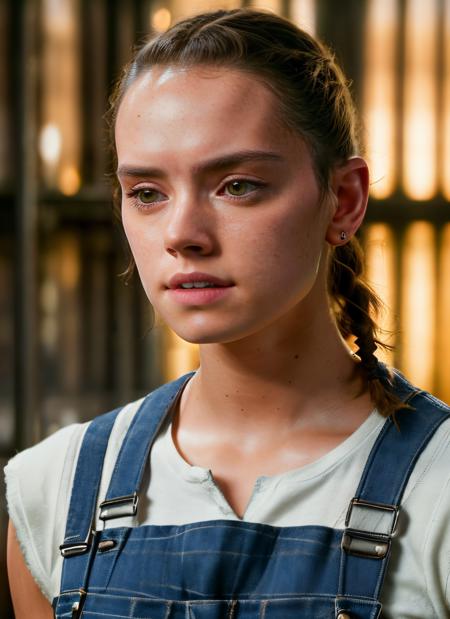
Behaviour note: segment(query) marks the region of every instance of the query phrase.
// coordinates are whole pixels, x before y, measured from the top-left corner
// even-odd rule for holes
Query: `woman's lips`
[[[218,277],[214,275],[202,272],[190,272],[188,273],[176,273],[169,281],[167,286],[171,289],[177,289],[181,287],[181,285],[185,283],[206,282],[218,287],[228,287],[233,285],[233,282]]]
[[[230,289],[234,286],[233,282],[218,277],[214,275],[202,272],[190,272],[188,273],[177,273],[168,281],[168,293],[172,299],[179,304],[197,306],[210,304],[216,302],[225,297],[230,293]],[[183,288],[181,284],[189,284],[192,286],[196,283],[210,284],[206,287],[197,287]]]
[[[180,288],[170,288],[168,292],[171,298],[176,302],[183,305],[205,305],[213,303],[227,296],[233,287],[233,284],[228,286],[224,286],[200,288],[192,288],[188,289]]]

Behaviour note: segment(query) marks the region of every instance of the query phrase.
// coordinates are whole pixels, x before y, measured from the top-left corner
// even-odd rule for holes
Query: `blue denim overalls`
[[[392,538],[395,532],[404,488],[419,455],[440,423],[450,415],[450,410],[433,397],[416,389],[397,372],[394,389],[415,408],[397,412],[398,431],[391,419],[387,419],[371,452],[355,495],[349,506],[345,529],[339,530],[321,526],[280,527],[230,520],[203,521],[179,526],[169,525],[108,528],[107,521],[114,518],[135,515],[141,482],[151,446],[166,416],[191,374],[163,386],[147,396],[134,417],[120,450],[105,499],[100,505],[100,517],[107,525],[102,531],[93,530],[103,460],[110,432],[119,409],[97,418],[87,427],[77,464],[64,541],[60,549],[64,558],[61,591],[53,603],[56,618],[213,619],[376,619],[381,613],[380,592],[389,558]]]

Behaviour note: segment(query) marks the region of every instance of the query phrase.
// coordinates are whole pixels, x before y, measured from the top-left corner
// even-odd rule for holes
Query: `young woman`
[[[378,300],[362,279],[362,257],[355,235],[365,215],[369,183],[367,165],[359,154],[355,116],[346,81],[327,49],[284,19],[251,9],[208,13],[185,20],[144,45],[126,69],[113,96],[110,117],[115,141],[122,221],[143,286],[152,305],[171,328],[186,340],[200,344],[200,369],[88,424],[70,426],[12,459],[6,470],[10,516],[9,575],[17,618],[51,618],[51,600],[57,617],[111,617],[223,619],[358,618],[395,617],[450,617],[449,408],[376,361],[376,326],[372,318]]]

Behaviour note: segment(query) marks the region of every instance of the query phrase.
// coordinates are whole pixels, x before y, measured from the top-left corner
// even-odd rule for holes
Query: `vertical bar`
[[[106,109],[107,80],[106,75],[106,15],[105,0],[97,0],[93,3],[89,0],[82,0],[80,9],[82,26],[80,34],[81,42],[81,61],[80,65],[82,90],[81,101],[83,134],[82,147],[83,154],[81,175],[88,183],[103,184],[103,177],[106,165],[105,129],[102,117]],[[91,62],[94,57],[96,62]]]
[[[38,194],[37,143],[37,96],[38,74],[37,29],[39,22],[39,0],[13,3],[14,38],[17,43],[17,59],[15,79],[17,85],[16,116],[16,124],[20,138],[16,162],[17,178],[17,210],[16,225],[17,253],[15,263],[15,304],[16,308],[15,329],[16,354],[15,359],[15,409],[16,427],[15,432],[16,448],[21,449],[40,439],[41,431],[37,385],[37,336],[38,328],[37,305],[37,268]]]
[[[83,331],[85,335],[84,342],[85,367],[84,383],[89,393],[104,394],[107,388],[107,369],[109,361],[108,348],[108,339],[111,333],[110,324],[110,308],[108,302],[108,278],[110,274],[108,270],[108,261],[110,260],[111,242],[107,233],[102,230],[97,230],[87,240],[85,251],[84,279],[86,327]]]
[[[313,35],[316,30],[316,4],[315,0],[287,0],[287,15],[297,26]]]
[[[436,297],[436,237],[434,228],[431,223],[424,221],[415,221],[407,226],[403,248],[402,307],[402,359],[401,368],[409,378],[419,386],[430,391],[434,390],[435,374],[435,339]]]
[[[443,0],[444,4],[442,8],[443,12],[441,39],[443,50],[441,57],[443,86],[441,90],[441,111],[442,125],[443,129],[441,135],[442,140],[440,161],[441,163],[441,183],[442,191],[446,200],[450,202],[450,0]]]
[[[10,40],[10,8],[6,0],[0,1],[0,111],[0,183],[3,187],[11,180],[12,170],[11,152],[13,145],[10,117],[12,108],[10,97],[11,87],[10,64],[10,60],[13,56],[13,41]]]
[[[251,0],[250,5],[252,8],[268,10],[278,14],[282,14],[283,8],[283,0]]]
[[[42,128],[40,132],[40,153],[42,160],[42,177],[48,187],[56,189],[66,195],[74,195],[79,191],[81,183],[80,171],[82,138],[80,95],[80,7],[79,0],[41,0],[43,37],[42,44],[42,70],[41,75],[42,85],[41,109]]]
[[[81,389],[82,333],[80,295],[81,287],[81,258],[80,237],[75,233],[68,230],[58,234],[57,246],[59,263],[57,272],[60,301],[60,311],[59,315],[60,335],[58,355],[62,364],[59,387],[62,391],[63,399],[74,399]]]
[[[405,64],[404,146],[403,184],[406,193],[411,199],[424,200],[432,199],[436,192],[436,163],[437,121],[436,117],[437,85],[436,80],[437,58],[436,40],[438,16],[436,0],[429,0],[426,4],[419,0],[407,0],[406,21]]]
[[[392,227],[385,223],[375,223],[367,226],[364,236],[364,245],[366,261],[366,273],[369,284],[373,287],[385,305],[377,321],[381,328],[381,341],[391,345],[395,345],[395,334],[396,326],[394,317],[397,313],[396,308],[395,273],[395,245]],[[391,365],[395,362],[393,352],[381,350],[376,354],[381,360]]]
[[[393,193],[396,183],[395,131],[396,125],[395,105],[396,95],[396,45],[398,26],[397,4],[389,0],[369,0],[365,29],[366,34],[364,46],[366,70],[364,76],[364,113],[368,139],[367,149],[371,164],[372,177],[371,182],[371,193],[378,199],[386,198]]]
[[[450,223],[446,223],[441,231],[439,249],[439,276],[437,288],[438,292],[438,298],[437,309],[438,313],[437,328],[437,332],[439,336],[437,339],[437,396],[450,404],[450,358],[449,354],[450,346],[450,323],[449,319],[450,313]]]
[[[360,109],[362,97],[362,85],[365,72],[363,53],[364,31],[363,26],[367,9],[367,0],[346,0],[344,10],[341,6],[338,10],[336,0],[316,0],[316,33],[326,43],[331,46],[347,77],[350,81],[352,94],[355,100],[357,108]]]
[[[134,19],[134,8],[130,0],[122,0],[114,5],[114,22],[114,39],[113,43],[115,52],[115,59],[116,63],[114,67],[115,76],[121,69],[131,58],[133,45],[135,40]]]

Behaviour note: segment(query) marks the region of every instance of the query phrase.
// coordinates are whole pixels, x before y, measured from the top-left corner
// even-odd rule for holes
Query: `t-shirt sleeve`
[[[84,432],[88,424],[73,424],[62,429],[36,445],[23,451],[10,460],[4,470],[5,474],[7,502],[9,515],[15,527],[19,543],[26,563],[33,577],[46,597],[51,601],[58,590],[62,564],[58,549],[64,538],[70,491],[72,485],[75,467]]]
[[[424,545],[423,560],[424,576],[429,596],[434,602],[437,616],[443,616],[450,617],[450,432],[447,425],[447,430],[445,439],[437,456],[438,472],[434,500],[432,494],[434,479],[423,479],[425,483],[432,488],[424,499],[425,504],[429,499],[429,503],[432,508],[430,519],[423,533]]]
[[[383,601],[389,610],[386,617],[412,617],[412,608],[418,612],[417,616],[436,617],[450,617],[450,441],[450,418],[441,425],[420,457],[413,471],[405,492],[399,519],[399,534],[394,542],[383,591]]]

